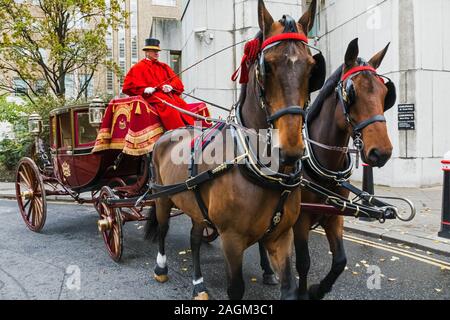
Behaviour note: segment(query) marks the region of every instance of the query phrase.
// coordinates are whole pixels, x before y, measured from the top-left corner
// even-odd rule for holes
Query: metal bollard
[[[442,208],[441,230],[438,234],[439,237],[450,239],[450,151],[444,156],[444,160],[442,160],[442,169],[444,173],[443,193]]]
[[[374,183],[373,172],[373,168],[367,164],[364,163],[362,164],[363,168],[363,181],[362,185],[363,191],[373,195],[374,193]],[[362,221],[367,221],[371,222],[377,220],[375,219],[362,216],[358,219]],[[370,204],[365,201],[363,201],[364,204],[368,205]]]

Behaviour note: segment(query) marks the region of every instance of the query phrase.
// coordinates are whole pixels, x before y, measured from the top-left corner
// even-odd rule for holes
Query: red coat
[[[194,118],[183,114],[159,101],[154,97],[156,96],[178,107],[188,110],[186,102],[180,96],[185,89],[180,79],[176,76],[174,72],[167,64],[154,60],[144,59],[132,67],[125,78],[122,92],[130,96],[141,96],[154,107],[155,107],[161,119],[163,125],[166,130],[171,130],[190,125],[194,125]],[[175,90],[167,94],[162,91],[162,86],[166,84],[171,85]],[[152,87],[156,88],[156,92],[151,95],[144,94],[144,90],[148,87]]]

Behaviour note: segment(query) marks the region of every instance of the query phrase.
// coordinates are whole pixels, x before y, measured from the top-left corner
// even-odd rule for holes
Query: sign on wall
[[[398,107],[398,129],[401,130],[415,130],[415,105],[413,104],[399,104]]]

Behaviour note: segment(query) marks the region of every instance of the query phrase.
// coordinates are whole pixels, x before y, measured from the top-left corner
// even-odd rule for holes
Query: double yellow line
[[[377,243],[372,241],[355,237],[354,236],[344,235],[344,240],[370,247],[393,253],[418,261],[441,268],[443,270],[450,270],[450,263],[443,261],[427,256],[423,255],[403,249],[386,245],[381,243]],[[325,232],[321,230],[315,230],[313,231],[324,236]]]

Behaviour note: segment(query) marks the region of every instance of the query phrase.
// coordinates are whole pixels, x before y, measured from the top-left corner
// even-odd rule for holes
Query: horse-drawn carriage
[[[308,109],[309,93],[321,89],[325,79],[325,62],[321,53],[312,57],[306,34],[314,24],[316,1],[312,1],[310,8],[298,22],[288,15],[275,22],[262,1],[258,0],[258,13],[261,32],[246,45],[246,52],[241,67],[247,79],[239,100],[227,120],[207,118],[206,105],[193,105],[191,114],[198,113],[203,121],[213,120],[222,125],[218,131],[219,137],[226,138],[225,127],[229,130],[237,150],[220,164],[200,167],[195,161],[204,148],[215,148],[223,139],[205,141],[201,139],[171,140],[169,135],[162,137],[153,153],[152,166],[156,173],[151,181],[149,152],[163,130],[145,125],[146,118],[157,116],[142,98],[112,101],[105,112],[101,104],[70,107],[54,111],[51,115],[50,141],[51,157],[50,161],[37,138],[36,147],[40,168],[29,158],[22,159],[18,166],[16,187],[17,199],[23,219],[31,230],[39,231],[46,221],[46,195],[70,195],[79,203],[93,203],[100,216],[98,224],[111,257],[117,261],[122,255],[122,226],[124,222],[148,220],[143,208],[151,208],[156,201],[159,248],[155,270],[155,280],[166,282],[168,270],[164,243],[168,228],[168,220],[175,205],[192,218],[191,242],[194,270],[194,297],[208,297],[200,268],[200,238],[210,241],[217,237],[216,226],[220,233],[229,275],[228,295],[233,299],[241,299],[244,292],[242,273],[242,257],[245,249],[258,241],[267,249],[280,277],[282,299],[321,298],[327,293],[344,269],[346,261],[342,238],[343,216],[366,216],[383,222],[387,219],[411,220],[416,212],[410,200],[397,198],[408,206],[411,214],[406,215],[396,206],[384,202],[385,197],[378,197],[358,189],[349,183],[353,168],[352,154],[361,155],[375,166],[382,167],[390,157],[392,149],[387,133],[385,113],[395,102],[395,85],[377,73],[388,47],[379,52],[367,62],[360,58],[357,38],[349,44],[344,62],[327,81],[314,105]],[[309,266],[308,234],[313,225],[321,223],[328,218],[324,225],[333,255],[333,264],[329,275],[308,293],[306,283]],[[279,131],[280,162],[283,170],[272,170],[258,160],[258,153],[245,136],[248,132],[255,134],[259,129]],[[175,164],[168,153],[176,146],[188,147],[192,153],[184,156],[189,163]],[[296,265],[300,277],[298,289],[292,276],[291,263],[292,230],[295,235]],[[272,133],[261,135],[268,148],[273,146]],[[31,132],[39,135],[41,123],[37,119],[31,126]],[[91,192],[91,199],[81,199],[80,193]],[[354,150],[348,147],[351,137],[354,142]],[[167,107],[178,108],[160,99]],[[373,124],[373,130],[362,132]],[[357,195],[352,199],[348,198],[350,193]],[[368,83],[372,89],[364,90]]]
[[[149,176],[148,149],[163,132],[162,128],[153,128],[153,133],[146,141],[136,144],[127,145],[126,139],[133,124],[133,117],[148,116],[147,112],[151,111],[146,101],[138,97],[113,100],[106,108],[102,100],[95,100],[90,104],[70,106],[54,110],[50,114],[50,158],[47,154],[39,135],[42,131],[42,121],[38,115],[31,116],[29,122],[30,133],[36,137],[34,159],[28,158],[21,159],[18,165],[16,177],[16,195],[21,216],[30,230],[38,232],[43,228],[46,220],[48,196],[70,196],[79,204],[93,204],[99,214],[98,227],[102,235],[109,254],[114,261],[119,261],[122,254],[122,225],[130,221],[144,221],[148,219],[144,211],[145,206],[151,208],[152,202],[143,203],[135,207],[136,198],[145,193]],[[189,108],[197,113],[206,115],[207,111],[205,104],[192,104]],[[204,241],[213,241],[217,236],[215,230],[207,228],[204,235]],[[102,199],[126,199],[121,205],[109,206]],[[181,215],[180,211],[174,211],[172,216]],[[90,194],[90,197],[82,198],[81,194]],[[141,124],[141,119],[135,119]]]

